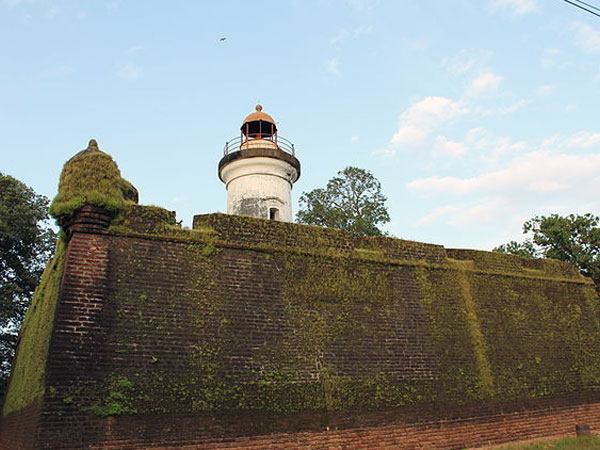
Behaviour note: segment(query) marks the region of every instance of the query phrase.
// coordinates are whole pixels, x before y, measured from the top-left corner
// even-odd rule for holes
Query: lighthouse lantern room
[[[256,105],[256,111],[246,117],[242,124],[239,137],[225,143],[224,155],[218,166],[219,178],[225,183],[227,192],[227,214],[243,215],[288,222],[292,222],[291,191],[293,184],[300,176],[300,164],[295,155],[294,145],[283,137],[279,136],[276,124],[273,118],[262,111],[262,105]]]

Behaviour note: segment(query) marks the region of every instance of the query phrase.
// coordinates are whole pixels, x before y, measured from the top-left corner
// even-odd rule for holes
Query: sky
[[[560,0],[279,0],[268,1],[0,0],[0,172],[13,176],[49,198],[55,197],[62,164],[94,138],[116,160],[123,176],[140,190],[140,202],[177,211],[178,219],[189,226],[195,213],[226,212],[226,192],[216,173],[225,142],[237,136],[244,117],[259,103],[277,121],[279,134],[293,142],[303,171],[293,190],[293,210],[301,194],[324,185],[344,167],[354,166],[369,170],[381,182],[392,221],[383,228],[395,237],[456,247],[488,250],[510,240],[522,240],[522,222],[536,215],[600,212],[600,19]],[[586,1],[600,7],[598,0]]]

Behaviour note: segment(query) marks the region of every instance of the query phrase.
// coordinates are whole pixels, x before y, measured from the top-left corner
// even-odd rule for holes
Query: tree
[[[596,288],[600,293],[600,218],[589,213],[582,215],[571,214],[565,217],[555,214],[548,216],[536,216],[523,224],[523,233],[531,235],[524,242],[518,243],[514,241],[494,249],[494,251],[516,254],[523,256],[551,258],[570,262],[576,265],[582,274],[592,279],[596,284]]]
[[[0,387],[3,387],[9,372],[17,341],[17,334],[34,291],[40,280],[45,265],[53,250],[56,236],[48,223],[48,199],[35,193],[32,189],[14,178],[0,173]]]
[[[509,243],[500,245],[500,246],[493,249],[493,251],[512,254],[525,257],[531,258],[535,258],[539,257],[538,251],[535,247],[531,241],[527,240],[523,242],[511,241]]]
[[[305,192],[300,198],[300,209],[296,216],[297,223],[316,225],[348,231],[358,235],[367,236],[383,235],[377,225],[389,222],[390,218],[385,204],[386,198],[381,192],[381,183],[368,171],[354,167],[348,167],[338,172],[337,176],[329,180],[325,189],[315,189],[307,193]]]

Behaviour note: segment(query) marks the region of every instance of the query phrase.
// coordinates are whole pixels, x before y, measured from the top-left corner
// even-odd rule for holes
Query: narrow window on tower
[[[269,211],[269,219],[272,220],[279,220],[279,210],[276,208],[270,208]]]

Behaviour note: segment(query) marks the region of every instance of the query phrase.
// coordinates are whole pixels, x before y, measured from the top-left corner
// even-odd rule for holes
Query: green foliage
[[[122,178],[117,165],[109,155],[98,150],[95,141],[90,141],[90,146],[85,150],[77,154],[65,163],[60,179],[58,193],[50,207],[50,213],[54,218],[68,217],[84,205],[91,205],[101,207],[111,214],[115,216],[122,211],[125,202],[137,203],[137,190],[127,181]]]
[[[525,444],[512,444],[491,448],[488,450],[597,450],[600,446],[600,437],[596,436],[591,436],[587,437],[577,437],[563,438],[551,441]]]
[[[164,208],[151,205],[126,204],[123,208],[118,216],[114,218],[111,224],[110,231],[127,233],[150,234],[167,234],[176,224],[174,214]]]
[[[363,236],[374,236],[383,234],[377,225],[389,222],[390,218],[385,204],[386,198],[381,192],[380,182],[368,171],[354,167],[348,167],[338,173],[338,176],[329,180],[325,189],[316,189],[300,196],[300,209],[297,214],[296,219],[298,223],[335,228]]]
[[[105,385],[105,392],[99,403],[97,403],[89,407],[89,411],[96,415],[103,417],[132,414],[136,414],[137,410],[131,406],[131,396],[135,389],[134,385],[127,377],[123,376],[112,375],[107,378]]]
[[[517,254],[522,256],[551,258],[574,263],[584,276],[590,277],[596,283],[597,289],[600,293],[600,218],[589,213],[582,215],[571,214],[565,217],[555,214],[548,216],[536,216],[523,224],[523,232],[531,236],[522,243],[513,242],[501,246],[493,250],[502,252]]]
[[[59,293],[62,276],[65,251],[65,242],[59,241],[55,254],[46,268],[26,315],[21,332],[21,336],[18,353],[14,363],[10,387],[7,393],[3,411],[4,415],[20,410],[29,405],[44,394],[44,380],[46,361],[54,320],[54,315]]]
[[[0,398],[2,397],[5,383],[16,346],[17,334],[23,320],[25,312],[43,271],[45,264],[52,252],[56,235],[48,226],[48,198],[36,194],[31,188],[11,177],[0,173]]]
[[[533,258],[538,257],[538,252],[534,245],[531,241],[518,242],[514,241],[510,241],[509,243],[500,245],[492,250],[496,252],[511,254],[524,257]]]

